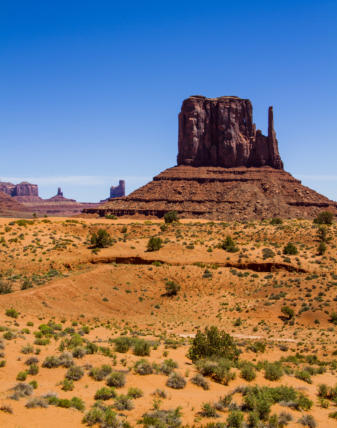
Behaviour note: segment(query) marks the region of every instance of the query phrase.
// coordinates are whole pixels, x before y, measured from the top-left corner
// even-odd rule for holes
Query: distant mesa
[[[42,199],[39,195],[38,185],[25,182],[17,184],[6,182],[0,182],[0,215],[19,215],[35,213],[39,215],[68,216],[80,214],[84,208],[93,208],[98,206],[98,204],[92,203],[84,203],[78,202],[74,199],[69,199],[64,196],[60,186],[58,189],[56,195],[48,199]]]
[[[18,184],[15,184],[7,182],[0,182],[0,191],[1,191],[14,198],[16,201],[23,202],[41,201],[42,200],[39,196],[38,189],[38,185],[27,182],[22,182]]]
[[[269,106],[268,115],[268,136],[263,135],[253,122],[252,105],[250,101],[233,96],[224,96],[217,98],[208,98],[199,95],[190,97],[183,102],[179,118],[178,149],[177,166],[168,169],[158,175],[149,183],[125,197],[113,197],[98,207],[85,209],[84,212],[102,215],[111,214],[119,216],[151,216],[162,217],[167,211],[176,210],[181,217],[226,220],[246,220],[276,217],[291,218],[313,218],[319,211],[328,209],[337,213],[337,203],[303,185],[283,168],[283,163],[280,156],[274,126],[273,108]]]
[[[76,200],[72,199],[65,198],[63,195],[63,193],[60,187],[58,187],[57,194],[54,196],[50,198],[45,200],[47,202],[75,202],[76,204]]]

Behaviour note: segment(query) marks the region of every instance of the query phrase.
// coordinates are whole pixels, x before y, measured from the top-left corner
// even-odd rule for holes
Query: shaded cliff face
[[[268,123],[268,136],[264,136],[260,131],[256,130],[252,115],[252,103],[247,99],[241,99],[237,97],[230,97],[208,98],[201,96],[193,96],[183,101],[179,119],[178,156],[177,159],[178,165],[205,166],[220,166],[228,168],[243,166],[249,167],[270,166],[277,169],[283,169],[283,164],[278,151],[278,145],[273,125],[273,112],[272,107],[269,108]]]

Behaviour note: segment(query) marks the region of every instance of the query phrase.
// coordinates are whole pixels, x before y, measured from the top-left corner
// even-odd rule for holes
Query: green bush
[[[112,372],[108,378],[106,382],[108,386],[113,387],[120,388],[124,386],[125,384],[125,374],[121,372]]]
[[[266,363],[265,368],[265,378],[269,380],[274,381],[279,380],[283,375],[283,370],[281,364],[280,364],[276,362],[274,363]]]
[[[89,375],[90,376],[95,380],[98,381],[100,381],[104,379],[112,372],[112,368],[108,365],[102,365],[101,367],[93,368],[90,370]]]
[[[308,383],[311,384],[312,382],[311,376],[309,372],[305,370],[299,370],[295,372],[295,377]]]
[[[121,411],[122,410],[132,410],[134,407],[133,401],[129,396],[125,395],[122,394],[117,397],[116,398],[113,405],[114,408]]]
[[[283,306],[281,309],[282,314],[286,316],[288,320],[292,319],[294,316],[294,310],[288,306]]]
[[[197,373],[194,377],[191,378],[191,382],[196,385],[201,387],[205,390],[208,390],[209,388],[209,384],[207,381],[201,374]]]
[[[90,239],[91,244],[93,248],[103,248],[111,246],[113,241],[110,235],[106,229],[100,229],[96,232],[93,232]]]
[[[202,358],[209,357],[220,357],[225,358],[229,360],[235,360],[238,358],[239,352],[235,344],[234,339],[230,335],[225,332],[220,330],[215,326],[211,326],[209,329],[207,326],[203,334],[199,329],[196,335],[188,352],[188,356],[192,361],[196,361]]]
[[[14,318],[18,318],[19,314],[14,308],[9,308],[11,309],[7,309],[5,313],[6,315],[6,316]]]
[[[182,389],[185,387],[186,383],[185,379],[182,376],[175,372],[172,372],[169,376],[169,377],[166,383],[167,386],[174,389]]]
[[[151,252],[156,251],[158,251],[162,246],[162,239],[159,237],[151,237],[148,242],[147,245],[147,251]]]
[[[225,240],[221,243],[220,247],[226,251],[231,253],[239,251],[239,250],[234,241],[232,237],[228,235]]]
[[[234,410],[230,412],[227,418],[227,427],[230,428],[239,428],[243,427],[244,416],[243,412]]]
[[[103,387],[96,391],[95,396],[94,395],[95,400],[108,400],[112,398],[115,398],[116,396],[115,388],[113,387]]]
[[[68,371],[67,371],[65,376],[66,378],[67,379],[76,381],[82,378],[84,374],[84,372],[82,368],[74,365],[74,366],[69,367]]]
[[[151,348],[148,342],[142,339],[138,339],[135,343],[133,350],[134,355],[139,356],[149,356]]]
[[[298,250],[296,246],[293,243],[289,242],[283,249],[283,254],[288,255],[294,255],[298,254]]]
[[[132,342],[132,341],[130,338],[126,337],[120,337],[113,340],[113,341],[115,345],[115,351],[121,353],[125,353],[130,349]]]
[[[180,285],[179,285],[173,281],[167,281],[165,285],[166,292],[166,296],[170,297],[173,296],[177,295],[180,290]]]
[[[127,396],[134,399],[141,398],[143,395],[143,391],[140,389],[136,387],[131,387],[128,389]]]
[[[143,414],[142,418],[140,421],[141,424],[143,424],[143,428],[177,428],[181,426],[181,412],[179,407],[174,410],[156,410]]]
[[[270,220],[270,224],[273,225],[279,225],[283,223],[283,220],[280,218],[273,218]]]
[[[200,415],[206,418],[216,418],[220,416],[218,415],[215,407],[210,403],[204,403],[200,412]]]
[[[332,212],[326,211],[325,211],[320,212],[314,220],[315,225],[316,224],[320,224],[331,225],[333,221],[334,217],[334,215]]]
[[[140,375],[148,375],[153,373],[153,369],[150,363],[145,359],[140,359],[135,363],[134,368],[135,373],[139,374]]]
[[[249,382],[254,380],[256,377],[256,372],[252,364],[245,364],[241,369],[240,376],[244,379]]]
[[[165,223],[169,224],[170,223],[177,222],[178,220],[178,215],[176,211],[170,211],[166,213],[165,212],[164,219]]]

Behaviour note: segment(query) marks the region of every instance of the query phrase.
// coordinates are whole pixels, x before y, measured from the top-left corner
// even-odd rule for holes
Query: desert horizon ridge
[[[321,221],[268,219],[259,221],[227,222],[176,218],[176,213],[169,213],[164,220],[152,219],[65,217],[26,219],[0,218],[0,320],[1,338],[0,380],[0,426],[25,428],[98,426],[105,427],[149,426],[186,427],[287,426],[292,427],[333,425],[337,410],[335,398],[337,355],[336,330],[336,225],[332,217],[323,212]],[[213,326],[229,335],[225,345],[217,341],[220,352],[192,358],[191,352],[198,344],[195,334]]]

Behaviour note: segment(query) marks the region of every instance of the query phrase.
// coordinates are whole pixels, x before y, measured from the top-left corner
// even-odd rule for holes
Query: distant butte
[[[268,135],[264,136],[253,122],[252,105],[250,100],[231,96],[208,98],[197,95],[184,100],[179,117],[179,125],[177,166],[166,170],[158,175],[149,183],[125,197],[111,199],[97,208],[83,210],[88,213],[95,213],[101,215],[112,214],[120,216],[153,216],[162,217],[167,211],[176,210],[181,217],[226,220],[246,220],[276,217],[293,218],[311,218],[324,208],[337,213],[337,203],[303,185],[283,168],[283,163],[279,154],[274,124],[273,109],[269,106],[268,115]]]

